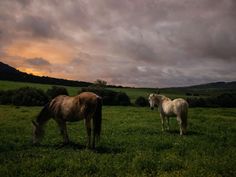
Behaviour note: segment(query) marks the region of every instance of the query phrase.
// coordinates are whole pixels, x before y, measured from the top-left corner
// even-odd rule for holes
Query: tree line
[[[54,86],[46,91],[37,88],[31,87],[23,87],[18,89],[12,90],[0,90],[0,104],[6,105],[10,104],[20,106],[41,106],[46,104],[50,100],[54,98],[59,95],[68,95],[67,89],[63,87]],[[190,107],[236,107],[236,93],[225,93],[217,96],[211,97],[189,97],[186,99]],[[128,106],[132,104],[128,95],[124,92],[118,92],[108,89],[101,87],[84,87],[78,91],[78,94],[86,91],[93,92],[102,97],[103,101],[103,105],[113,105]],[[133,105],[143,107],[149,106],[149,103],[146,97],[140,96],[134,101]]]
[[[44,91],[40,89],[32,87],[23,87],[18,89],[12,90],[1,90],[0,93],[0,104],[6,105],[10,104],[18,106],[40,106],[44,105],[52,99],[59,95],[68,95],[68,93],[67,89],[63,87],[54,86],[46,91]],[[97,94],[102,97],[104,106],[105,105],[119,105],[126,106],[131,105],[130,99],[126,93],[122,92],[116,92],[108,89],[102,88],[85,87],[78,91],[78,94],[82,92],[88,91],[93,92]]]

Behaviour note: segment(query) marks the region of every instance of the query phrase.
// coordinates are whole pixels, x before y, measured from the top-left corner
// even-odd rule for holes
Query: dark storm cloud
[[[47,66],[51,64],[45,59],[41,58],[33,58],[31,59],[27,59],[25,62],[31,65],[38,66]]]
[[[48,20],[48,19],[37,16],[32,16],[28,15],[30,16],[25,16],[18,24],[18,28],[19,26],[20,30],[28,32],[34,37],[50,38],[54,37],[57,32],[58,27],[53,23],[53,21]]]
[[[69,72],[69,78],[93,81],[98,78],[107,80],[113,84],[120,84],[136,86],[149,86],[156,87],[189,85],[222,80],[227,81],[236,80],[236,32],[236,1],[232,0],[177,0],[119,0],[103,0],[99,1],[89,0],[70,0],[66,1],[52,0],[44,0],[40,1],[30,0],[19,0],[12,1],[2,0],[0,4],[0,51],[9,43],[13,43],[19,39],[24,40],[32,40],[37,41],[43,39],[45,43],[50,40],[55,40],[71,47],[75,50],[73,57],[64,59],[69,61],[65,67],[65,78]],[[64,66],[54,65],[54,71],[61,69]],[[36,59],[44,56],[35,56]],[[49,63],[56,63],[48,60]]]

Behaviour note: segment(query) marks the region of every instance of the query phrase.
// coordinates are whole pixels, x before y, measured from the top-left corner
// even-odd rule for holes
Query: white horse
[[[176,99],[172,100],[169,98],[163,95],[155,94],[150,94],[149,97],[149,103],[152,110],[154,109],[154,106],[157,106],[159,110],[160,114],[161,121],[162,125],[162,131],[164,131],[164,121],[166,118],[167,126],[167,130],[169,130],[169,117],[177,116],[177,120],[180,126],[180,135],[186,134],[187,128],[187,121],[188,109],[188,105],[187,101],[181,98]]]

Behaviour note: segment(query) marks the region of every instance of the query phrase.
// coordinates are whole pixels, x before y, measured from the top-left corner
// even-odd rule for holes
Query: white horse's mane
[[[158,98],[158,99],[171,101],[171,99],[163,95],[159,94],[154,94],[152,95]]]

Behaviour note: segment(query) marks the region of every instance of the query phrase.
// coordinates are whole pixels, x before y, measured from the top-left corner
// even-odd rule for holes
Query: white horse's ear
[[[38,124],[33,120],[32,119],[32,124],[36,127],[38,127]]]

